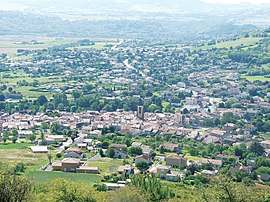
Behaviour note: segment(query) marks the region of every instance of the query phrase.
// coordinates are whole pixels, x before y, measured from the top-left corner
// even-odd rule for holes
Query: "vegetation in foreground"
[[[113,191],[99,191],[92,185],[68,181],[69,180],[57,179],[47,184],[39,185],[35,184],[25,177],[19,175],[20,170],[2,164],[0,172],[0,201],[34,201],[76,201],[80,202],[111,201],[121,202],[122,201],[128,202],[153,201],[218,201],[243,202],[247,201],[260,202],[265,202],[270,200],[269,187],[254,185],[248,185],[240,183],[236,183],[223,176],[219,176],[211,179],[211,183],[207,186],[203,186],[191,188],[192,187],[187,188],[178,184],[164,184],[156,178],[149,176],[137,175],[133,176],[130,184],[124,188]]]

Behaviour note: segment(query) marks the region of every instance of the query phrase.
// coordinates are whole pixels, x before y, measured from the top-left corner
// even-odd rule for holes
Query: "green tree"
[[[110,148],[110,150],[109,148],[107,153],[108,157],[113,158],[115,154],[115,153],[114,149]]]
[[[144,152],[142,151],[141,147],[130,147],[128,151],[129,154],[133,156],[140,155]]]
[[[146,171],[149,167],[149,165],[145,162],[138,162],[137,164],[136,162],[136,167],[142,172]]]
[[[24,177],[18,177],[11,172],[10,173],[10,168],[7,168],[1,172],[0,175],[0,201],[5,202],[16,202],[29,201],[31,194],[32,184],[29,179],[28,179]],[[3,168],[4,167],[0,168],[3,169]]]
[[[40,106],[42,106],[48,102],[48,101],[45,95],[42,95],[38,97],[37,102],[38,102]]]
[[[16,136],[13,136],[12,139],[13,144],[15,144],[18,139]]]
[[[264,149],[262,145],[261,144],[257,142],[253,142],[249,149],[249,150],[259,156],[263,154],[264,153]]]
[[[75,100],[81,96],[81,93],[79,91],[75,90],[73,90],[72,93],[72,95]]]
[[[50,166],[52,163],[52,156],[53,155],[49,154],[47,155]]]

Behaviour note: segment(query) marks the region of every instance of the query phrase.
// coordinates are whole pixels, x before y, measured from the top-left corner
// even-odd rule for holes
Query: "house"
[[[224,164],[224,162],[229,162],[229,159],[235,159],[235,162],[238,162],[239,161],[239,157],[233,155],[219,154],[215,157],[215,159],[222,160]]]
[[[162,147],[168,151],[172,152],[181,153],[181,147],[180,149],[179,144],[176,144],[166,143],[164,144],[163,144],[159,147]]]
[[[97,167],[81,166],[78,168],[76,168],[76,172],[79,173],[96,174],[99,174],[99,168]]]
[[[64,158],[71,158],[82,159],[83,158],[83,154],[80,154],[76,152],[72,151],[64,154]]]
[[[19,130],[18,133],[18,138],[25,138],[33,134],[34,133],[30,130]]]
[[[135,164],[139,163],[144,162],[148,164],[152,163],[151,162],[151,158],[152,160],[151,156],[145,154],[141,154],[143,155],[137,156],[135,158]]]
[[[140,172],[139,170],[135,169],[134,168],[132,165],[126,164],[128,165],[120,166],[118,168],[118,173],[124,175],[124,176],[128,176],[134,174],[139,174]]]
[[[260,143],[264,148],[269,149],[270,149],[270,140],[264,140],[266,141],[261,141]]]
[[[155,152],[150,148],[152,147],[143,144],[139,142],[133,142],[132,145],[132,147],[140,147],[142,150],[143,154],[150,156]]]
[[[218,172],[218,170],[213,170],[215,171],[209,170],[204,170],[200,172],[200,174],[210,176],[215,176]]]
[[[11,99],[22,99],[23,98],[22,94],[14,93],[12,93],[8,95],[8,98]]]
[[[78,148],[82,149],[86,149],[87,147],[87,143],[79,143],[77,144]]]
[[[146,145],[142,145],[139,147],[141,147],[143,154],[150,156],[152,156],[154,153],[153,149],[151,149],[151,147]]]
[[[220,168],[223,164],[222,160],[212,159],[203,159],[201,162],[202,165],[206,165],[209,164],[216,168]]]
[[[239,165],[241,166],[231,167],[228,172],[233,173],[235,173],[237,171],[244,172],[250,174],[252,172],[253,168],[252,166],[245,166]]]
[[[60,162],[56,162],[52,163],[53,172],[54,171],[72,172],[82,173],[93,174],[99,174],[99,170],[98,167],[91,167],[86,165],[86,163],[80,161],[80,159],[76,158],[65,158]]]
[[[30,149],[31,149],[33,153],[48,153],[48,149],[47,146],[31,146]]]
[[[258,175],[258,178],[262,180],[262,181],[266,181],[266,182],[270,181],[270,175],[268,174],[260,174],[262,175]]]
[[[226,131],[217,129],[213,129],[210,133],[212,133],[210,134],[216,137],[221,137],[225,135],[226,133]]]
[[[125,184],[111,183],[104,183],[106,186],[108,190],[113,190],[125,187],[126,185]]]
[[[176,171],[172,171],[171,168],[171,166],[165,165],[156,165],[149,169],[149,172],[153,174],[162,179],[175,182],[179,181],[180,177],[180,173]]]
[[[80,159],[74,158],[64,158],[61,163],[62,167],[61,165],[61,171],[66,172],[76,172],[76,170],[80,165]]]
[[[121,149],[115,148],[114,151],[115,153],[113,158],[126,159],[128,157],[127,152],[127,151]]]
[[[74,152],[80,155],[81,155],[84,153],[80,150],[82,149],[74,148],[68,148],[66,151],[67,153],[72,152]]]
[[[127,146],[124,144],[111,144],[109,148],[112,149],[114,149],[115,154],[114,154],[113,158],[118,158],[123,159],[127,158],[128,154],[127,156]]]
[[[170,171],[166,176],[166,180],[173,182],[178,182],[180,178],[180,173],[176,171]]]
[[[132,145],[132,147],[141,147],[142,145],[142,143],[138,142],[133,142]]]
[[[153,167],[148,171],[151,173],[158,176],[163,179],[166,179],[166,175],[170,172],[171,166],[163,165],[158,165]]]
[[[178,167],[178,168],[182,166],[185,167],[187,166],[187,159],[184,158],[177,155],[170,155],[166,157],[166,165],[174,167]]]

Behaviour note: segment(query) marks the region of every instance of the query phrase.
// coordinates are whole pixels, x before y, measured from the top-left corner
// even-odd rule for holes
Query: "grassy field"
[[[72,42],[77,41],[77,39],[67,38],[50,38],[46,37],[28,36],[2,36],[0,40],[0,53],[16,53],[18,49],[25,49],[34,50],[47,48],[55,46],[63,45]],[[35,40],[38,42],[42,42],[42,44],[18,44],[21,42],[29,42],[33,40]]]
[[[41,171],[30,171],[27,176],[36,183],[41,184],[50,182],[51,180],[58,179],[65,179],[76,182],[89,184],[92,185],[97,182],[100,182],[102,178],[100,175],[90,174],[69,173],[59,172]]]
[[[18,49],[22,49],[35,50],[53,47],[63,45],[81,40],[81,38],[53,38],[42,36],[34,36],[22,35],[24,36],[19,35],[15,35],[13,36],[1,36],[0,41],[0,53],[5,53],[12,54],[12,55],[16,54]],[[110,44],[116,44],[118,40],[114,39],[92,39],[97,43],[93,46],[90,47],[93,48],[99,49],[103,48],[105,45]],[[22,42],[31,42],[32,40],[37,40],[35,41],[40,42],[43,44],[19,44]],[[88,48],[86,47],[81,47],[84,48]]]
[[[227,41],[218,43],[214,45],[200,47],[200,49],[207,50],[207,49],[218,48],[224,48],[237,47],[242,45],[246,48],[250,46],[254,46],[257,42],[261,40],[263,38],[255,38],[249,37],[251,38],[241,38],[237,40],[233,41]]]
[[[13,72],[9,71],[11,72],[0,73],[0,83],[9,87],[10,87],[14,88],[12,89],[23,94],[24,98],[36,98],[41,95],[46,95],[48,96],[52,94],[51,92],[45,92],[38,89],[40,88],[45,88],[49,86],[56,85],[69,85],[72,83],[68,82],[63,82],[62,80],[64,76],[51,76],[45,77],[33,78],[29,75],[28,75],[23,72]],[[39,87],[27,86],[19,86],[16,82],[25,81],[29,83],[33,83],[35,81],[33,80],[37,80],[41,83]]]
[[[35,154],[31,152],[29,148],[23,149],[15,149],[10,148],[6,149],[1,149],[0,152],[1,153],[0,158],[0,162],[5,163],[11,164],[15,164],[21,162],[25,164],[30,169],[31,167],[35,167],[38,164],[42,162],[42,163],[47,161],[47,154]]]
[[[34,145],[30,143],[17,143],[15,144],[11,143],[9,144],[0,144],[0,150],[4,150],[17,149],[26,149],[24,148]]]
[[[119,159],[102,158],[101,160],[89,162],[88,165],[91,166],[95,166],[99,167],[99,169],[100,173],[105,174],[109,174],[113,172],[117,172],[118,167],[121,165],[122,165],[123,160]]]
[[[260,81],[265,82],[266,81],[270,81],[270,78],[266,78],[263,76],[247,76],[243,75],[240,77],[248,80],[251,81]]]
[[[201,157],[193,156],[191,156],[188,152],[185,156],[186,159],[194,161],[200,161],[203,159]]]

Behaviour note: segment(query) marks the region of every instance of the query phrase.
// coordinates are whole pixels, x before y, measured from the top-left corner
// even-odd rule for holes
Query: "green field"
[[[16,53],[18,49],[25,49],[34,50],[47,48],[55,46],[63,45],[68,43],[77,41],[77,39],[67,38],[50,38],[46,37],[28,36],[2,36],[0,40],[0,53],[16,54],[14,53]],[[42,42],[42,44],[18,44],[21,42],[29,42],[33,40],[35,40],[38,42]]]
[[[248,48],[246,47],[254,46],[257,42],[261,40],[263,38],[255,38],[249,37],[251,38],[241,38],[234,41],[227,41],[218,43],[214,45],[199,47],[200,49],[205,50],[211,49],[214,48],[227,48],[234,47],[232,48],[237,47],[243,45],[243,47]]]
[[[251,81],[260,81],[265,82],[266,81],[270,81],[270,78],[266,78],[263,76],[247,76],[243,75],[240,77],[248,80]]]
[[[34,145],[30,143],[17,143],[15,144],[11,143],[9,144],[0,144],[0,150],[4,150],[19,149],[26,149],[24,148]]]
[[[123,160],[119,159],[118,159],[103,158],[97,161],[88,162],[88,165],[91,166],[95,166],[99,167],[99,171],[102,175],[105,174],[109,174],[115,172],[117,172],[118,167],[121,165],[122,165]]]
[[[33,182],[40,184],[47,183],[55,179],[64,179],[76,182],[88,184],[92,185],[95,183],[100,182],[102,178],[100,175],[90,174],[89,174],[69,173],[49,171],[30,171],[27,176],[31,179],[33,180]]]

